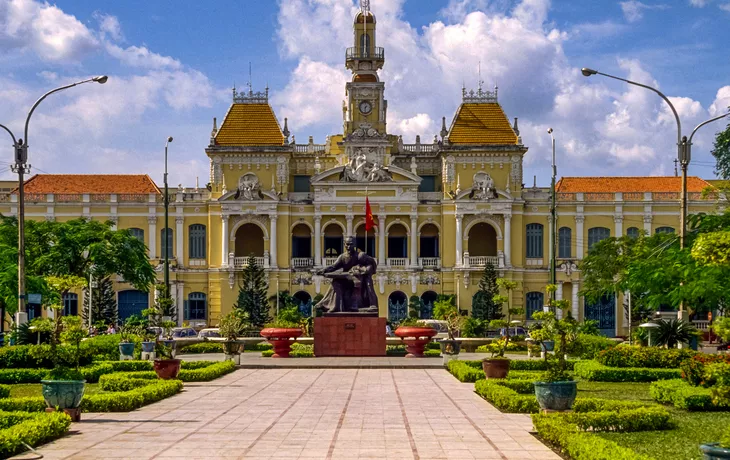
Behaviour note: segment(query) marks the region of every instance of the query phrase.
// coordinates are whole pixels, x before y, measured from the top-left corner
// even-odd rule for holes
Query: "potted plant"
[[[149,317],[149,325],[163,329],[163,340],[157,340],[155,347],[156,357],[153,362],[153,366],[158,378],[166,380],[176,378],[180,370],[181,360],[175,358],[175,343],[172,336],[172,330],[177,324],[162,314],[166,311],[164,307],[173,301],[166,294],[164,288],[158,292],[158,297],[156,305],[143,311],[142,314]]]
[[[730,459],[730,430],[727,430],[722,437],[719,443],[709,443],[700,445],[700,449],[702,452],[705,460],[711,460]]]
[[[450,360],[457,359],[460,352],[461,342],[454,338],[459,334],[464,323],[465,318],[460,315],[455,305],[448,301],[437,301],[434,306],[434,318],[446,321],[447,325],[448,338],[439,342],[443,359],[443,364],[447,365]]]
[[[402,342],[405,344],[407,353],[405,358],[424,357],[424,350],[427,344],[431,342],[433,336],[437,335],[437,331],[433,328],[413,317],[409,317],[401,321],[399,325],[394,332],[396,336],[401,338]]]
[[[136,328],[129,326],[121,326],[119,330],[120,331],[121,339],[119,346],[120,354],[120,360],[132,360],[134,357],[134,351],[135,345],[132,338],[137,332]]]
[[[152,330],[148,329],[144,329],[142,333],[143,340],[141,344],[142,352],[147,354],[155,352],[155,347],[157,339],[157,334]]]
[[[566,300],[552,300],[551,295],[556,289],[556,285],[548,285],[546,289],[548,299],[548,311],[535,313],[532,317],[541,323],[541,327],[531,332],[532,337],[541,342],[551,340],[557,344],[556,357],[549,360],[546,353],[545,359],[548,370],[543,376],[541,381],[534,382],[535,393],[538,403],[543,410],[571,410],[577,394],[577,382],[571,379],[570,375],[566,372],[567,366],[565,357],[570,343],[575,340],[579,326],[577,321],[572,317],[570,310],[570,302]],[[558,319],[555,313],[557,309],[563,310],[562,319]]]
[[[492,299],[496,305],[507,305],[507,319],[497,319],[491,320],[489,324],[491,328],[496,328],[500,329],[504,328],[505,332],[504,337],[496,342],[489,345],[487,349],[492,353],[490,358],[486,358],[482,361],[482,365],[486,378],[501,379],[506,378],[508,374],[510,365],[509,359],[504,356],[508,346],[510,338],[510,328],[512,315],[516,315],[521,314],[522,310],[518,308],[511,308],[509,302],[511,291],[517,287],[517,283],[500,278],[497,282],[498,287],[505,290],[507,295],[496,294]]]
[[[303,333],[301,326],[301,315],[296,307],[282,308],[274,321],[265,325],[265,328],[259,332],[268,342],[272,344],[274,352],[272,358],[288,358],[291,351],[291,345],[295,342],[296,338],[300,337]]]
[[[244,312],[239,309],[235,309],[222,318],[220,322],[219,329],[220,335],[227,340],[223,343],[226,360],[232,360],[236,365],[240,365],[240,355],[243,349],[243,344],[237,342],[237,338],[242,335],[248,326],[247,318]]]

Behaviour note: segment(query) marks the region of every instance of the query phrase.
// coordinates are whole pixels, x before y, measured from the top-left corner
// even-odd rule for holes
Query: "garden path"
[[[520,414],[502,414],[473,392],[473,384],[461,384],[444,370],[418,369],[240,369],[212,382],[187,383],[181,394],[129,413],[83,414],[83,422],[73,424],[68,435],[38,449],[45,459],[103,459],[119,458],[142,459],[355,459],[362,458],[393,459],[554,459],[560,458],[530,434],[532,426],[529,416]]]

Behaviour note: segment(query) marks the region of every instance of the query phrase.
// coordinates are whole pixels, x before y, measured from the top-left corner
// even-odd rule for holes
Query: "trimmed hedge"
[[[313,345],[308,345],[296,343],[293,343],[291,347],[290,357],[297,358],[314,357],[314,349]],[[273,349],[266,349],[261,352],[262,357],[272,357],[274,353]]]
[[[616,346],[618,342],[599,335],[581,334],[583,333],[577,335],[576,340],[570,345],[569,354],[573,356],[577,356],[583,359],[594,359],[598,354],[604,350],[612,348]]]
[[[449,372],[462,382],[475,382],[479,380],[485,379],[481,361],[467,360],[452,360],[446,365]],[[547,368],[544,360],[510,360],[510,370],[507,379],[527,379],[532,378],[539,380],[540,375],[534,371],[545,371]],[[568,360],[566,363],[568,369],[572,370],[579,361],[575,360]],[[530,375],[526,372],[534,372]]]
[[[647,368],[678,369],[682,362],[695,356],[697,352],[690,349],[667,349],[655,347],[623,346],[608,349],[601,352],[595,358],[597,362],[606,366],[620,368]]]
[[[0,458],[8,458],[27,450],[25,444],[34,447],[48,442],[64,435],[69,429],[71,422],[70,416],[60,412],[33,414],[15,412],[13,413],[0,413],[3,429],[0,429]]]
[[[11,388],[9,385],[0,385],[0,399],[4,398],[8,398],[10,396]]]
[[[48,369],[20,369],[11,368],[7,369],[0,369],[0,383],[5,384],[39,383],[49,371]]]
[[[710,388],[696,387],[683,380],[677,379],[671,380],[658,381],[651,384],[649,390],[650,394],[657,402],[674,405],[676,408],[692,411],[706,411],[727,410],[728,406],[714,404]]]
[[[539,411],[539,406],[533,390],[532,394],[521,394],[505,385],[509,380],[498,380],[491,379],[487,380],[478,380],[475,384],[475,392],[488,401],[503,412],[516,413],[535,413]],[[521,381],[525,383],[512,386],[522,390],[526,390],[528,385],[533,383],[531,382]]]
[[[447,365],[447,370],[456,378],[461,382],[475,382],[478,380],[484,380],[485,376],[483,371],[481,368],[481,362],[477,361],[472,361],[450,360]],[[480,368],[476,368],[472,363],[478,363]]]
[[[184,368],[180,370],[177,379],[186,382],[209,381],[216,379],[235,370],[236,366],[232,361],[224,361],[220,362],[204,362],[206,367],[196,366],[193,368]],[[116,373],[102,376],[98,383],[102,385],[102,389],[107,390],[104,386],[112,388],[116,385],[120,388],[128,388],[128,385],[124,383],[111,383],[111,382],[131,380],[153,380],[158,378],[154,371],[138,371],[134,372],[128,372]],[[108,390],[111,391],[126,391],[124,390]],[[133,389],[135,384],[129,384]]]
[[[564,415],[564,419],[567,423],[576,424],[581,431],[615,432],[633,432],[663,430],[671,427],[670,422],[671,418],[669,413],[664,407],[640,407],[632,409],[625,409],[617,411],[577,412]]]
[[[595,361],[590,360],[577,362],[574,369],[576,376],[590,381],[613,382],[651,382],[659,380],[675,379],[680,377],[680,369],[648,368],[624,368],[610,367]]]
[[[186,345],[178,349],[178,354],[193,354],[216,353],[224,353],[223,344],[219,342],[203,342],[194,344]]]
[[[144,386],[127,391],[104,394],[85,395],[81,402],[81,409],[85,412],[129,412],[145,405],[153,403],[174,395],[183,389],[183,382],[177,380],[158,380]]]
[[[693,385],[704,385],[705,375],[705,368],[709,365],[716,363],[730,363],[730,355],[726,354],[698,354],[690,359],[683,361],[680,365],[681,377]]]

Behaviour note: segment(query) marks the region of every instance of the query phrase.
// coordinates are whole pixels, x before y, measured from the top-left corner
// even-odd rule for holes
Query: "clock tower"
[[[346,50],[346,66],[353,74],[352,81],[346,84],[346,100],[343,105],[344,129],[345,136],[351,134],[364,124],[381,134],[385,134],[386,126],[387,102],[384,98],[384,83],[379,81],[378,70],[382,69],[384,62],[384,48],[376,46],[376,19],[369,7],[369,0],[361,0],[361,10],[356,16],[354,22],[354,46]]]

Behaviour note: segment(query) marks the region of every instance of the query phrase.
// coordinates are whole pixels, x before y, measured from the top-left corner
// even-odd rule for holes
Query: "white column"
[[[178,326],[182,326],[184,319],[184,284],[181,280],[176,283],[176,302],[178,313]]]
[[[556,301],[559,301],[563,299],[563,281],[557,281],[555,297]],[[556,314],[559,320],[563,317],[563,313],[561,309],[557,309]]]
[[[461,266],[463,262],[462,253],[463,255],[463,246],[462,223],[462,216],[457,214],[456,219],[456,266]]]
[[[347,215],[346,218],[346,223],[347,225],[345,238],[350,237],[354,237],[353,230],[353,221],[354,217],[351,215]]]
[[[413,215],[412,214],[411,219],[410,251],[411,267],[418,267],[418,228],[417,216]]]
[[[614,220],[615,224],[614,235],[616,238],[620,238],[623,234],[623,215],[614,215]]]
[[[182,266],[184,259],[184,243],[184,217],[180,216],[176,216],[176,231],[175,235],[176,247],[176,258],[178,262],[178,266]]]
[[[381,266],[385,266],[386,262],[386,231],[385,227],[386,221],[386,215],[382,214],[378,216],[378,236],[379,240],[378,257],[378,264]]]
[[[575,279],[572,283],[572,300],[571,304],[572,314],[575,320],[579,320],[579,299],[578,295],[579,287],[579,281]]]
[[[149,242],[148,246],[149,250],[149,259],[157,259],[156,246],[157,230],[156,226],[156,222],[157,218],[155,217],[148,217],[148,225],[149,223],[148,232],[148,238]]]
[[[554,228],[553,221],[553,216],[549,214],[548,219],[549,228],[548,235],[549,236],[548,243],[548,267],[550,267],[553,259],[554,241],[553,226]]]
[[[229,216],[225,215],[222,215],[222,240],[221,263],[221,267],[225,267],[228,266],[229,258],[229,239],[230,241],[229,232]]]
[[[507,267],[511,266],[511,215],[504,215],[505,224],[504,227],[504,246],[505,264]]]
[[[270,215],[270,252],[270,268],[278,268],[277,251],[277,225],[278,215]]]
[[[643,217],[644,225],[644,229],[646,233],[650,236],[652,235],[652,223],[653,217],[651,213],[651,211],[648,212],[650,213],[646,213]]]
[[[576,235],[575,239],[576,243],[576,258],[579,260],[583,259],[584,249],[584,241],[583,237],[584,233],[584,223],[585,217],[582,215],[575,216],[576,226]]]
[[[318,267],[322,265],[321,243],[322,239],[321,234],[321,216],[315,216],[314,219],[314,265]]]

